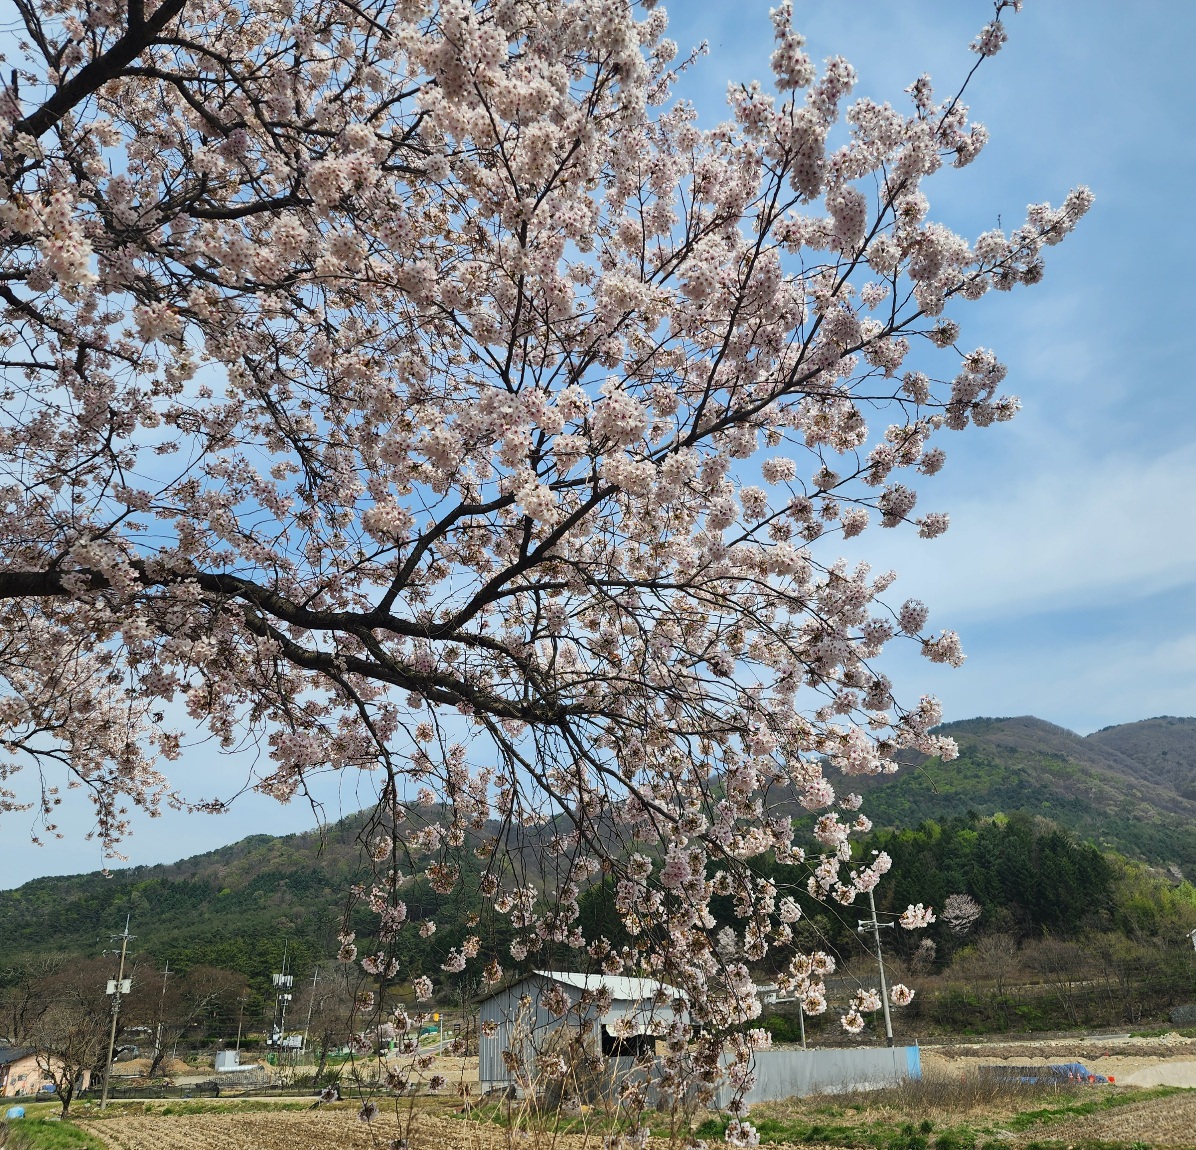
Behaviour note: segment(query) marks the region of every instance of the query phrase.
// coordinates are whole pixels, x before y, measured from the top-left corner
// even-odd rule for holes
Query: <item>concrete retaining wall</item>
[[[917,1046],[890,1048],[795,1050],[769,1050],[757,1052],[752,1063],[757,1082],[744,1097],[749,1104],[820,1093],[840,1093],[858,1089],[874,1089],[921,1077],[920,1051]],[[730,1086],[724,1086],[718,1093],[717,1106],[724,1107],[733,1097]]]

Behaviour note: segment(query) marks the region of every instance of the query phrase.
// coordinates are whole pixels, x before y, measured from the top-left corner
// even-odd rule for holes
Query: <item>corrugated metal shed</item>
[[[479,1080],[483,1092],[519,1083],[521,1077],[535,1076],[535,1062],[549,1034],[564,1025],[588,1029],[596,1024],[607,1030],[618,1021],[621,1035],[644,1034],[654,1022],[670,1023],[675,1016],[673,1003],[680,993],[666,984],[650,979],[575,972],[536,971],[491,995],[480,1003]],[[550,1013],[541,1000],[545,991],[554,985],[560,987],[571,1007],[564,1017]],[[580,1006],[584,992],[606,990],[611,995],[610,1007],[600,1014],[591,1006]],[[524,1072],[509,1068],[503,1056],[512,1050]],[[495,1033],[486,1035],[487,1023],[494,1023]]]

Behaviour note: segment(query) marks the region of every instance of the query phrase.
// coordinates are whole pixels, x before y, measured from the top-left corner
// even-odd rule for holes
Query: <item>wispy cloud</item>
[[[899,591],[925,599],[940,622],[999,621],[1013,616],[1096,605],[1115,605],[1188,584],[1196,578],[1196,501],[1186,494],[1196,491],[1196,444],[1150,459],[1127,453],[1094,457],[1064,443],[1032,472],[1016,468],[1008,478],[992,484],[987,497],[970,497],[951,505],[952,527],[945,537],[926,543],[903,531],[878,553],[900,573]]]

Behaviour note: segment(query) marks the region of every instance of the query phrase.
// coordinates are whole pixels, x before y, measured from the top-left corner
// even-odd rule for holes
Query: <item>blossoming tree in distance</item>
[[[922,604],[885,605],[893,575],[836,559],[836,543],[875,526],[940,535],[947,516],[917,511],[914,479],[942,468],[944,434],[1007,420],[1018,410],[995,354],[960,342],[961,303],[1041,279],[1044,248],[1062,240],[1091,203],[1086,188],[1030,209],[1024,225],[967,239],[930,218],[925,177],[975,160],[987,137],[956,94],[941,101],[923,76],[900,107],[850,97],[857,75],[843,58],[814,65],[784,3],[774,12],[773,85],[731,85],[728,120],[708,131],[669,92],[679,66],[662,10],[600,0],[14,0],[23,28],[0,103],[0,352],[4,361],[0,431],[0,774],[40,772],[43,829],[53,834],[59,771],[94,801],[100,839],[115,850],[133,807],[185,801],[173,764],[188,726],[230,751],[252,741],[269,755],[257,789],[288,801],[319,771],[373,771],[379,799],[367,836],[377,878],[360,892],[381,921],[366,967],[386,984],[408,921],[402,890],[414,873],[449,892],[469,855],[486,905],[505,919],[515,960],[570,947],[577,965],[656,976],[688,997],[688,1021],[714,1037],[757,1011],[745,965],[790,948],[798,906],[752,870],[757,857],[808,867],[809,893],[846,904],[878,881],[888,859],[852,866],[850,836],[870,824],[825,775],[890,772],[898,750],[950,756],[933,698],[903,706],[873,664],[890,640],[912,640],[932,662],[962,662],[956,634],[930,632]],[[623,941],[582,937],[577,900],[601,872],[612,885]],[[501,956],[473,937],[444,964],[502,978]],[[786,978],[815,1005],[822,959],[795,954]],[[977,66],[1005,42],[1002,1],[974,44]],[[714,896],[734,904],[735,947],[717,947]],[[794,814],[818,812],[812,841],[795,841]]]

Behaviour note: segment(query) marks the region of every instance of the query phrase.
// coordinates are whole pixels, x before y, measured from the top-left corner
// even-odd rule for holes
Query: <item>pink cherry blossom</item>
[[[919,929],[932,924],[935,920],[934,910],[919,903],[910,906],[900,915],[898,920],[901,926],[908,930]]]

